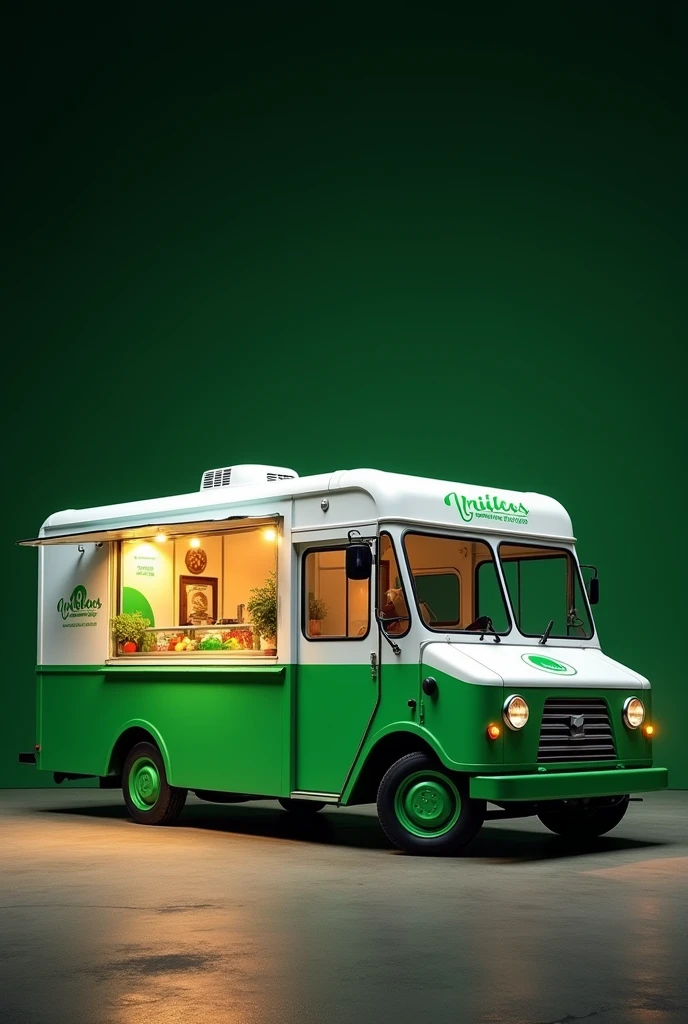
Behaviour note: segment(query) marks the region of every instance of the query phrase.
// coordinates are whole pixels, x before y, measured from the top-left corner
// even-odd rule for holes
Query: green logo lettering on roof
[[[467,523],[472,521],[476,518],[523,525],[528,523],[529,510],[521,502],[517,504],[510,502],[496,494],[486,494],[470,498],[465,495],[452,492],[444,497],[445,505],[455,507],[462,521]]]
[[[525,663],[537,669],[562,676],[572,676],[578,673],[576,669],[565,663],[544,655],[530,654],[524,654],[520,657]]]

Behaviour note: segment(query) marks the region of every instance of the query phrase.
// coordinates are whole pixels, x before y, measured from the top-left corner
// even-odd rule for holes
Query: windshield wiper
[[[554,620],[550,620],[542,636],[537,643],[544,645],[547,641],[549,637],[551,631],[554,625]]]
[[[492,620],[489,616],[484,616],[485,620],[482,632],[480,638],[479,638],[482,642],[487,632],[489,632],[493,634],[494,643],[500,643],[501,639],[494,628]]]

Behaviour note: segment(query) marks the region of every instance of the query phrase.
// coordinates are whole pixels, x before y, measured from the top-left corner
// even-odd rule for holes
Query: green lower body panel
[[[623,769],[579,772],[554,772],[523,775],[497,775],[475,776],[470,779],[470,797],[487,800],[492,802],[557,800],[621,795],[631,793],[665,789],[668,784],[668,771],[664,768]]]

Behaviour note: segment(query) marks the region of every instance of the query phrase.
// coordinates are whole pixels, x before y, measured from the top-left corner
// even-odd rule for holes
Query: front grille
[[[612,760],[617,757],[606,702],[601,699],[572,699],[550,698],[545,701],[542,719],[537,763],[579,761]],[[580,715],[584,719],[580,725]]]

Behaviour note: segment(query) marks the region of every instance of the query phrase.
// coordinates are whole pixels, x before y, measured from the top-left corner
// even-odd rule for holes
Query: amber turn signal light
[[[654,731],[654,727],[651,725],[647,725],[644,727],[644,731],[645,735],[649,737],[653,735]]]
[[[487,734],[488,738],[492,740],[496,740],[500,736],[501,730],[499,726],[495,724],[490,724],[487,729]]]

